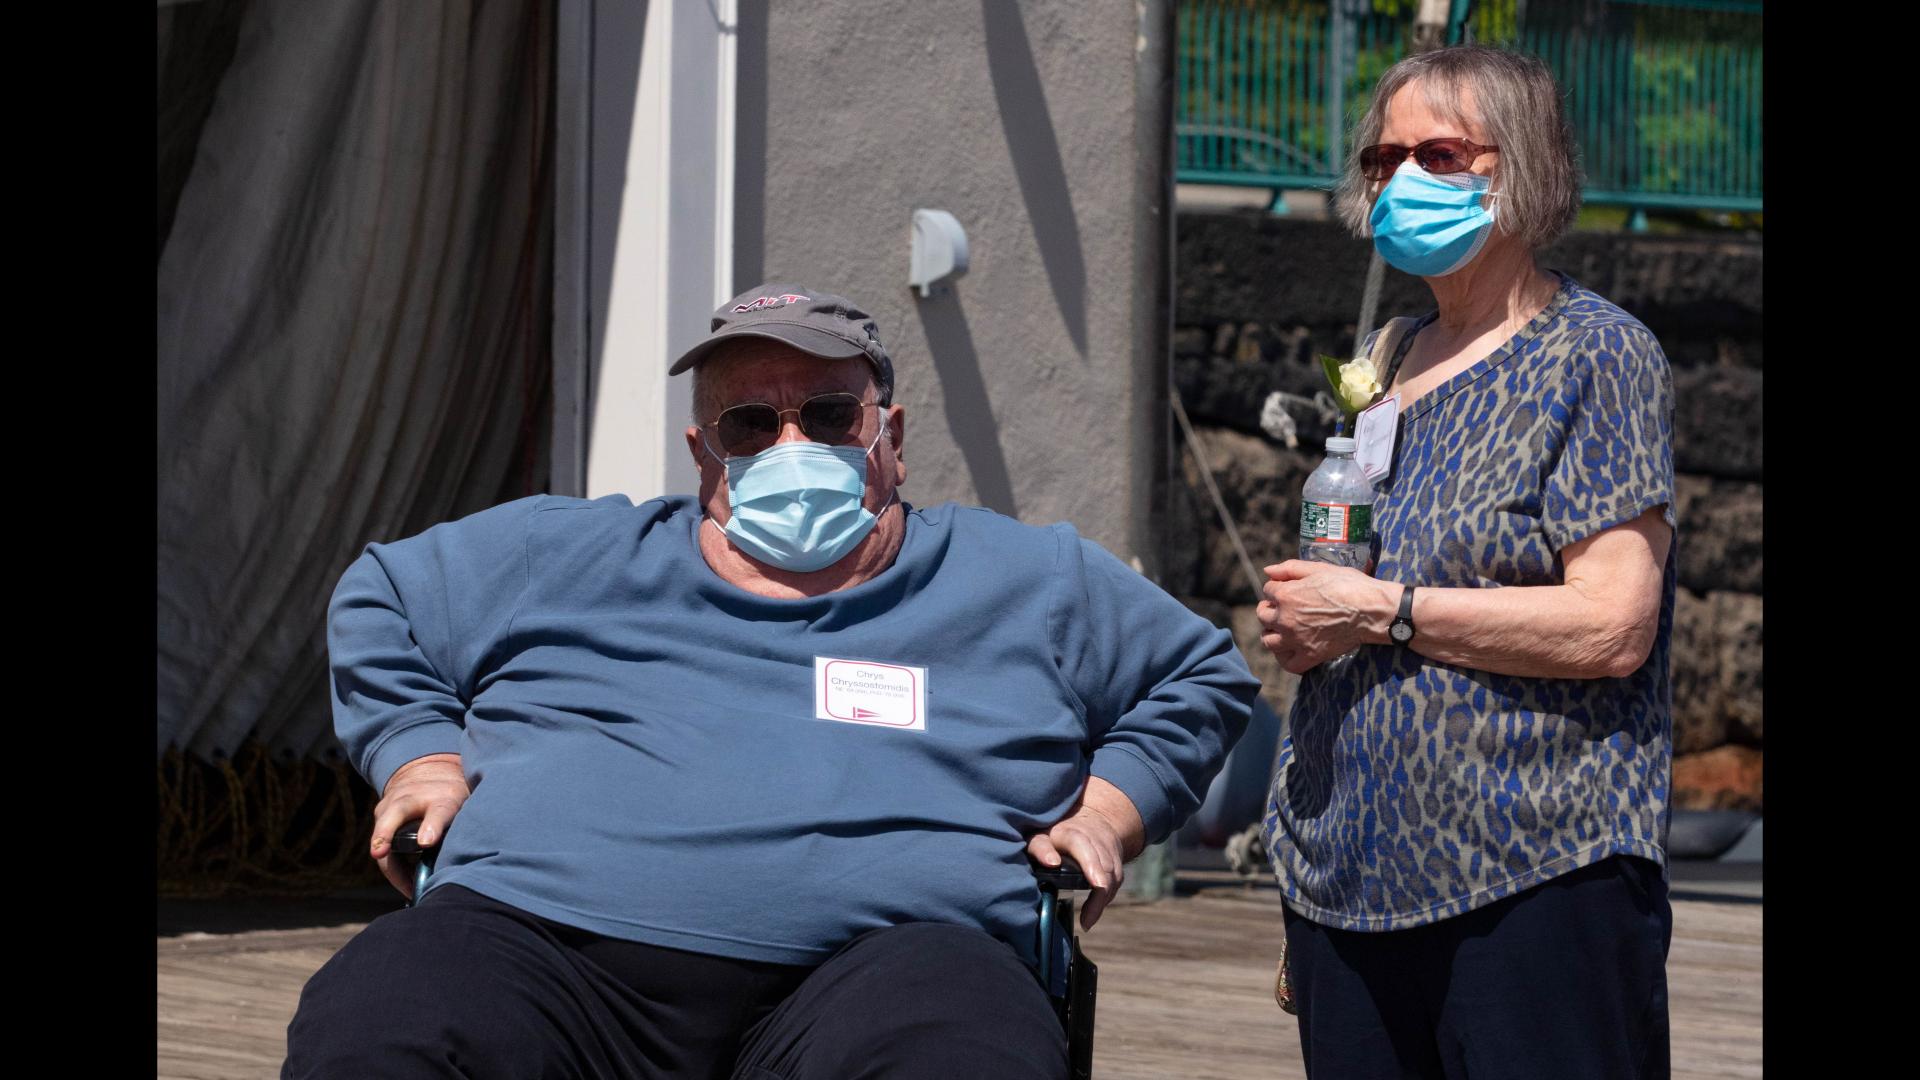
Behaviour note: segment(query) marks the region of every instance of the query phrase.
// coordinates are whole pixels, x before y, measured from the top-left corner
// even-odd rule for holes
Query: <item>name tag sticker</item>
[[[1355,458],[1369,482],[1376,481],[1387,474],[1392,466],[1398,406],[1398,394],[1386,397],[1358,414],[1355,427],[1356,449]]]
[[[867,661],[816,657],[816,718],[913,730],[926,730],[926,668]]]

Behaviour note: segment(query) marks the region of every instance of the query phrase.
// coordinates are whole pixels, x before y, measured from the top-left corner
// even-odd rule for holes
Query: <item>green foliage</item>
[[[1328,0],[1215,0],[1211,3],[1199,2],[1195,3],[1183,2],[1176,6],[1183,7],[1215,6],[1255,11],[1271,11],[1312,15],[1325,18],[1329,11]]]
[[[1646,233],[1657,235],[1676,235],[1709,232],[1746,234],[1763,233],[1763,214],[1655,208],[1646,211]],[[1576,232],[1622,232],[1628,229],[1632,215],[1632,208],[1610,204],[1600,205],[1588,204],[1583,206],[1573,227]]]
[[[1737,139],[1729,124],[1728,110],[1717,88],[1706,81],[1712,77],[1712,57],[1698,45],[1643,41],[1634,51],[1632,61],[1634,79],[1645,90],[1634,131],[1641,150],[1639,175],[1630,178],[1647,192],[1685,191],[1706,181],[1696,160],[1705,150],[1732,145]]]
[[[1630,209],[1624,206],[1587,204],[1582,206],[1573,228],[1576,231],[1618,232],[1625,229],[1631,213]]]
[[[1471,6],[1467,17],[1468,39],[1474,42],[1493,45],[1512,44],[1520,37],[1519,14],[1519,0],[1476,0]]]
[[[1350,416],[1356,415],[1356,411],[1348,408],[1340,392],[1341,388],[1340,367],[1345,361],[1333,356],[1321,354],[1319,358],[1323,373],[1329,385],[1331,397],[1343,412]]]

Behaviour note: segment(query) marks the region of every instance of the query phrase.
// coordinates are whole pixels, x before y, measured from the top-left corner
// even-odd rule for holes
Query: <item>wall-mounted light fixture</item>
[[[956,279],[967,272],[969,258],[967,237],[962,226],[950,212],[934,209],[915,209],[912,214],[911,234],[910,284],[923,298],[930,295],[935,284]]]

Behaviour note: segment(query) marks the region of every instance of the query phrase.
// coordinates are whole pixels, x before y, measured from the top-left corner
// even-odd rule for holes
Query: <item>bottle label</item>
[[[1371,505],[1303,502],[1301,534],[1304,541],[1318,543],[1345,543],[1362,544],[1371,542]]]

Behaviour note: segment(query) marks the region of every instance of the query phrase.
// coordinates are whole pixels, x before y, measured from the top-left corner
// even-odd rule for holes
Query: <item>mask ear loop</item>
[[[722,483],[726,487],[730,507],[732,495],[729,471],[727,467],[727,461],[714,452],[706,438],[704,426],[701,433],[701,441],[703,449],[722,467],[723,473]],[[705,513],[703,507],[702,522],[713,526],[721,535],[725,537],[726,529],[721,526],[709,515]]]
[[[887,425],[883,420],[879,426],[879,429],[874,440],[867,448],[864,456],[870,456],[879,443],[887,435]],[[881,406],[876,404],[876,408],[883,410],[889,406]]]
[[[885,436],[887,431],[887,425],[883,422],[874,440],[868,447],[864,457],[870,458],[874,450]],[[899,499],[897,484],[890,493],[889,501],[874,513],[874,518],[878,518]],[[884,410],[885,406],[875,406]]]

